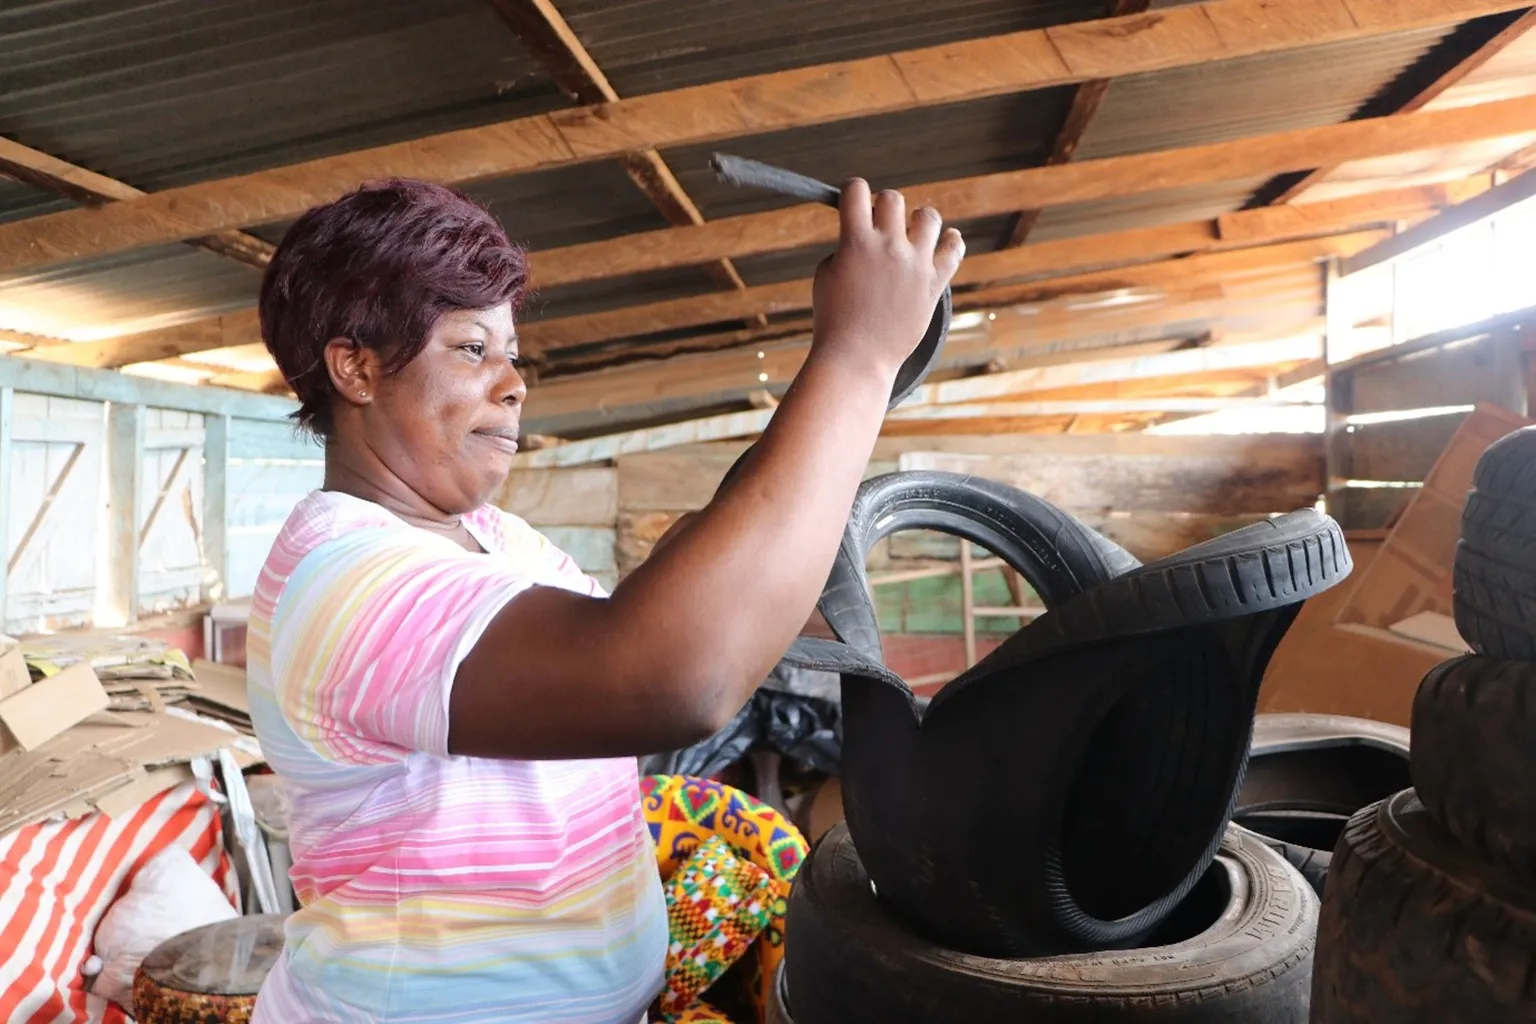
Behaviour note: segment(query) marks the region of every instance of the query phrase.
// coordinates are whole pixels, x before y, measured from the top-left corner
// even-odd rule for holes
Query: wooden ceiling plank
[[[1076,88],[1061,127],[1057,134],[1045,165],[1055,165],[1069,163],[1107,95],[1111,82],[1108,77],[1084,82]],[[1039,207],[1019,212],[1011,227],[1005,248],[1023,246],[1044,211]],[[1112,0],[1109,13],[1112,18],[1144,13],[1150,6],[1152,0]]]
[[[561,90],[579,104],[593,105],[617,102],[621,98],[604,72],[551,0],[487,0],[492,8]],[[623,154],[619,159],[628,177],[672,226],[704,224],[704,217],[661,156],[654,148]],[[719,259],[705,266],[715,283],[737,290],[747,287],[730,259]]]
[[[1405,114],[1420,110],[1489,62],[1521,38],[1536,25],[1536,8],[1532,8],[1506,26],[1467,56],[1410,97],[1394,113]],[[1337,169],[1337,164],[1313,168],[1278,194],[1272,202],[1276,204],[1291,202]]]
[[[0,175],[89,207],[140,199],[147,193],[114,179],[97,173],[8,139],[0,138]],[[191,245],[262,270],[271,259],[274,247],[263,240],[239,231],[227,230],[205,237],[185,240]]]
[[[1288,131],[1190,147],[992,174],[916,186],[905,190],[910,205],[931,205],[952,222],[1009,214],[1022,206],[1042,207],[1271,175],[1318,161],[1343,162],[1536,132],[1536,96],[1498,101],[1460,110],[1436,111]],[[710,221],[703,225],[640,233],[532,254],[531,274],[541,288],[704,263],[720,257],[740,257],[835,242],[839,223],[834,210],[810,204]]]
[[[99,208],[51,214],[0,226],[0,271],[11,272],[289,219],[352,188],[359,180],[399,174],[458,184],[548,169],[645,150],[708,143],[737,137],[1106,78],[1463,22],[1468,18],[1529,6],[1502,0],[1210,0],[1165,10],[953,43],[908,52],[814,66],[691,87],[441,134],[178,188]],[[1046,205],[1047,192],[1024,191],[1029,206]],[[1220,170],[1242,176],[1235,165]]]
[[[1449,208],[1343,261],[1339,268],[1339,277],[1346,277],[1382,263],[1397,259],[1452,232],[1487,219],[1508,208],[1536,197],[1536,171],[1528,171],[1463,203]]]
[[[91,368],[118,368],[131,364],[171,359],[186,354],[261,342],[260,328],[256,310],[252,309],[199,320],[176,326],[96,341],[41,347],[13,353],[20,357]]]
[[[956,310],[1040,300],[1072,292],[1090,293],[1145,285],[1164,278],[1149,270],[1145,260],[1188,252],[1201,253],[1170,265],[1169,273],[1190,280],[1203,273],[1230,273],[1232,268],[1353,254],[1351,247],[1365,244],[1366,236],[1324,237],[1284,243],[1283,247],[1255,246],[1256,257],[1236,257],[1244,249],[1215,254],[1216,244],[1191,244],[1210,222],[1124,232],[1128,244],[1117,250],[1126,261],[1141,259],[1141,264],[1120,269],[1048,278],[1005,288],[955,293]],[[644,335],[732,320],[763,313],[774,314],[805,311],[811,307],[812,281],[803,279],[755,287],[735,293],[683,298],[525,324],[519,331],[526,350],[546,359],[567,348],[614,338]],[[1066,271],[1073,263],[1028,252],[1033,246],[987,254],[966,261],[956,281],[960,284],[987,282],[1021,276],[1014,267],[1051,265]],[[1037,248],[1069,251],[1076,246],[1047,242]],[[1335,229],[1347,229],[1347,213]],[[1369,233],[1369,241],[1378,238],[1380,233]],[[1028,260],[1016,258],[1026,252]]]
[[[1422,218],[1445,204],[1446,189],[1418,187],[1307,205],[1303,208],[1269,207],[1227,215],[1220,218],[1045,242],[968,258],[955,281],[961,286],[1036,276],[1049,280],[1084,270],[1312,237],[1324,237],[1364,225]],[[540,358],[559,357],[560,350],[601,340],[810,309],[810,281],[801,280],[754,287],[736,292],[685,298],[526,324],[520,329],[527,353]],[[225,337],[259,341],[259,328],[253,308],[197,323],[217,325],[211,328],[188,325],[97,342],[73,344],[61,351],[21,353],[82,366],[113,367],[174,357],[226,346]],[[730,331],[663,344],[663,353],[726,347],[778,336],[809,325],[802,324]],[[961,309],[986,300],[960,296]]]

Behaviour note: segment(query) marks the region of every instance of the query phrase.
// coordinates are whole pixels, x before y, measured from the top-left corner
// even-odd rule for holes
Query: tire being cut
[[[1124,1022],[1300,1024],[1305,1021],[1318,900],[1298,875],[1273,852],[1236,829],[1229,833],[1207,877],[1167,927],[1168,943],[1152,948],[1027,960],[988,959],[942,949],[911,931],[882,909],[845,828],[839,826],[821,842],[798,878],[790,901],[787,954],[787,996],[795,1024],[896,1024],[943,1021],[992,1022]]]
[[[1536,660],[1536,619],[1529,614],[1536,603],[1536,429],[1528,428],[1513,432],[1491,445],[1481,456],[1473,473],[1473,486],[1464,509],[1454,572],[1454,615],[1460,634],[1477,653],[1503,660]]]
[[[910,471],[883,475],[864,482],[854,500],[840,548],[817,608],[840,640],[874,657],[881,657],[881,639],[866,568],[869,552],[880,539],[899,531],[924,529],[948,533],[980,544],[1024,576],[1048,608],[1140,565],[1128,552],[1045,500],[1010,486],[978,477],[935,471]]]
[[[1350,817],[1359,810],[1409,786],[1409,731],[1398,726],[1345,716],[1306,714],[1257,715],[1246,774],[1234,806],[1234,822],[1253,831],[1301,872],[1321,895],[1333,851]]]
[[[845,809],[864,864],[892,911],[924,934],[953,948],[988,957],[1026,957],[1140,946],[1201,879],[1220,845],[1246,763],[1258,687],[1269,658],[1303,601],[1342,579],[1350,565],[1332,519],[1298,512],[1108,580],[1046,613],[937,694],[925,708],[865,650],[792,651],[808,667],[842,674]],[[1071,608],[1075,626],[1039,629]],[[1266,588],[1263,601],[1238,584],[1256,579]],[[1215,580],[1226,580],[1226,602]]]
[[[1536,880],[1536,739],[1536,664],[1469,656],[1447,662],[1428,673],[1416,694],[1413,712],[1412,780],[1425,807],[1442,827],[1485,859]]]
[[[1458,843],[1436,825],[1412,789],[1358,812],[1336,850],[1320,923],[1312,999],[1313,1023],[1388,1022],[1395,1024],[1446,1024],[1464,1021],[1491,1022],[1536,1020],[1536,998],[1530,984],[1536,965],[1536,894]]]
[[[1354,567],[1340,526],[1329,517],[1307,508],[1286,514],[1217,537],[1160,560],[1116,576],[1110,583],[1095,587],[1053,609],[1030,625],[1028,650],[1035,653],[1098,642],[1110,636],[1122,637],[1232,619],[1299,604],[1344,580]]]

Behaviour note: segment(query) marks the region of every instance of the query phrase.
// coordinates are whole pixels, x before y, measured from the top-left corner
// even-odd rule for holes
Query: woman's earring
[[[368,396],[367,391],[361,391],[357,394],[359,398],[367,398]]]

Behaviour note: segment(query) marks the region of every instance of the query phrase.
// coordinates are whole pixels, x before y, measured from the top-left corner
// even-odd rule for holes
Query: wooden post
[[[966,661],[965,668],[968,669],[977,663],[977,653],[973,572],[973,562],[970,542],[962,538],[960,548],[962,594],[962,619]]]
[[[207,415],[204,419],[204,464],[202,524],[203,562],[215,575],[203,585],[202,600],[209,604],[227,594],[227,537],[229,440],[231,421],[228,415]]]
[[[1333,366],[1338,361],[1344,333],[1351,329],[1339,294],[1340,286],[1339,262],[1336,257],[1325,263],[1324,307],[1325,315],[1324,351],[1325,420],[1324,453],[1325,466],[1324,509],[1330,515],[1342,521],[1348,513],[1343,507],[1345,456],[1341,446],[1347,445],[1346,420],[1352,401],[1343,393],[1349,380],[1334,375]]]
[[[142,498],[145,437],[145,409],[142,405],[111,403],[108,413],[108,570],[106,606],[115,620],[125,625],[134,621],[138,616],[139,509]]]
[[[0,388],[0,513],[0,547],[0,631],[4,630],[9,582],[9,573],[7,568],[10,539],[8,527],[11,491],[11,478],[13,457],[14,390],[8,387]]]

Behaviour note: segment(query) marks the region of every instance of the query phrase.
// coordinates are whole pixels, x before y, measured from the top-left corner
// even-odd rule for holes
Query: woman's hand
[[[872,372],[893,378],[900,366],[922,338],[936,304],[960,265],[965,243],[956,229],[942,229],[941,217],[931,207],[919,207],[908,216],[901,193],[882,190],[871,200],[867,183],[855,178],[844,187],[840,209],[841,227],[838,251],[821,264],[814,279],[814,353],[831,353],[867,361]]]
[[[924,334],[934,307],[964,255],[958,232],[943,230],[937,214],[921,209],[908,218],[900,195],[883,192],[871,202],[867,184],[853,180],[842,193],[840,247],[818,272],[815,284],[815,339],[807,359],[745,463],[703,511],[670,529],[648,558],[603,601],[548,587],[535,587],[516,597],[493,619],[458,670],[450,699],[450,750],[456,754],[534,759],[640,754],[680,748],[712,735],[738,711],[809,621],[831,568],[852,502],[878,435],[896,372]]]

